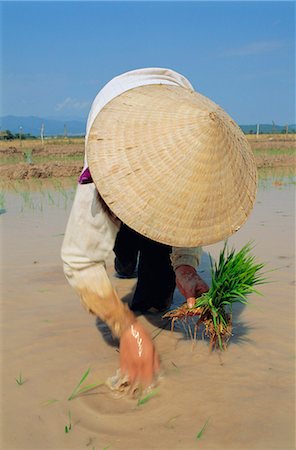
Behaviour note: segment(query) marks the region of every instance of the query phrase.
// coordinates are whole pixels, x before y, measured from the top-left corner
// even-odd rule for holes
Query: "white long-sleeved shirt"
[[[126,305],[121,302],[112,286],[105,269],[105,263],[107,258],[114,246],[116,235],[119,229],[120,221],[114,222],[104,210],[100,201],[94,183],[78,185],[74,201],[68,222],[62,248],[61,254],[64,265],[64,272],[69,282],[79,295],[82,303],[87,310],[97,315],[108,324],[114,335],[119,336],[134,319],[133,315]],[[188,80],[178,73],[168,69],[156,68],[147,68],[125,73],[111,80],[97,95],[92,105],[87,122],[86,141],[93,122],[103,107],[115,97],[130,89],[143,85],[152,84],[166,84],[177,85],[189,89],[193,89]],[[195,267],[199,264],[200,248],[179,248],[173,247],[171,257],[172,265],[174,269],[181,265],[186,264]],[[86,156],[84,170],[87,166]]]

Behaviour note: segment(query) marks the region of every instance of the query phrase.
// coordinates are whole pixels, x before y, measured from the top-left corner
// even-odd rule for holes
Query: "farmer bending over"
[[[131,382],[150,384],[159,367],[159,358],[149,334],[132,311],[145,311],[153,307],[161,311],[170,306],[176,285],[189,303],[208,290],[208,286],[196,273],[201,246],[219,241],[234,233],[246,219],[253,206],[257,179],[253,157],[248,143],[240,129],[218,105],[194,91],[189,81],[181,75],[169,69],[149,68],[128,72],[113,79],[99,92],[92,105],[87,124],[85,165],[80,179],[66,231],[62,249],[65,275],[78,294],[85,308],[103,320],[120,340],[120,372],[128,375]],[[137,266],[138,281],[130,308],[120,300],[106,273],[105,262],[113,248],[115,253],[115,269],[120,277],[133,277]]]

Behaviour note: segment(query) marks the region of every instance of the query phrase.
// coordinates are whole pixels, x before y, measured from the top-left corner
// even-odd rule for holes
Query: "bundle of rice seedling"
[[[186,320],[190,317],[195,316],[199,316],[195,330],[195,335],[199,325],[204,324],[205,328],[205,333],[210,339],[210,348],[219,346],[221,349],[225,349],[232,332],[232,307],[235,302],[247,304],[247,295],[254,293],[259,293],[254,286],[264,283],[266,280],[262,276],[262,271],[264,264],[256,263],[254,257],[250,254],[252,247],[250,243],[246,244],[239,252],[235,253],[235,249],[229,250],[226,243],[220,254],[218,262],[213,263],[211,258],[211,267],[212,283],[208,292],[197,298],[193,307],[189,308],[187,303],[175,310],[167,312],[163,317],[172,319],[172,329],[177,319]]]

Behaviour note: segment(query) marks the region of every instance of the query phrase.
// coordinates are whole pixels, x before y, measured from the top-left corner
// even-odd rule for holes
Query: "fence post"
[[[41,138],[41,142],[43,146],[44,140],[44,123],[42,123],[41,128],[40,134]]]
[[[22,146],[22,134],[23,128],[24,127],[20,126],[19,131],[20,146],[21,148]]]

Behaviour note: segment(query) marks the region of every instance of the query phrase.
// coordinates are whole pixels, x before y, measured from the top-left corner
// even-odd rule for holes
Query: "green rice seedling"
[[[49,191],[47,191],[47,196],[49,203],[49,204],[54,205],[54,199]]]
[[[66,424],[64,429],[65,431],[65,433],[69,433],[70,432],[72,428],[71,417],[71,412],[69,409],[68,414],[69,421],[67,426]]]
[[[138,399],[137,406],[140,406],[146,403],[147,402],[158,393],[158,389],[154,389],[145,396],[141,398]]]
[[[32,149],[30,149],[26,150],[23,154],[24,158],[24,160],[27,164],[31,164],[33,163],[32,160]]]
[[[22,212],[25,206],[26,207],[30,209],[35,209],[33,200],[31,196],[30,192],[26,191],[20,191],[19,193],[22,198],[23,201]]]
[[[77,386],[75,388],[72,393],[68,399],[69,401],[71,400],[80,394],[87,391],[104,384],[103,382],[95,383],[96,384],[91,384],[80,388],[80,387],[83,382],[87,377],[90,371],[90,367],[83,375]]]
[[[203,435],[209,421],[209,419],[207,419],[207,420],[201,429],[198,433],[196,437],[196,441],[197,440],[201,439]]]
[[[234,249],[228,250],[226,242],[220,254],[218,262],[211,261],[211,266],[212,284],[208,292],[196,299],[194,306],[190,308],[185,304],[176,310],[170,311],[163,316],[172,319],[172,328],[176,319],[186,320],[193,316],[199,316],[195,329],[195,335],[200,324],[205,325],[205,335],[210,338],[210,349],[220,346],[220,349],[225,349],[228,341],[232,333],[232,308],[233,304],[238,302],[243,304],[247,304],[247,295],[254,293],[259,293],[254,286],[265,283],[266,279],[262,277],[262,270],[265,264],[256,263],[254,257],[250,254],[252,247],[250,243],[246,244],[237,254]]]
[[[47,406],[57,402],[59,400],[55,399],[52,399],[42,402],[42,406]]]
[[[5,208],[5,196],[4,192],[0,192],[0,210],[4,210]]]
[[[20,371],[19,377],[14,380],[16,381],[18,385],[20,385],[24,384],[25,381],[23,377],[22,378],[22,374]]]
[[[164,426],[167,428],[172,429],[176,428],[175,427],[175,423],[178,418],[182,416],[181,415],[178,415],[174,416],[167,421]]]

